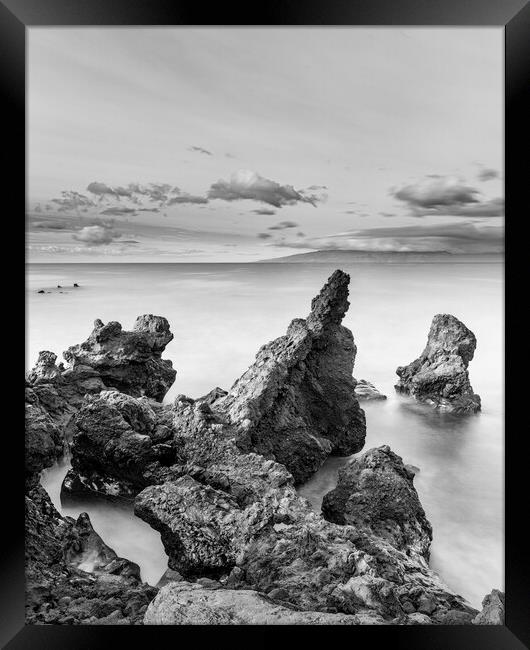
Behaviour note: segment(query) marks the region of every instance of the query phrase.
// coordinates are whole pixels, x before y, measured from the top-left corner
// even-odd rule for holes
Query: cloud
[[[247,170],[240,170],[232,175],[230,181],[221,180],[211,185],[208,195],[209,199],[218,199],[228,201],[247,199],[258,201],[269,204],[277,208],[302,202],[310,203],[316,207],[314,197],[305,197],[302,193],[297,191],[290,185],[282,185],[274,181],[265,178],[254,172]]]
[[[72,235],[73,239],[90,245],[97,246],[111,243],[113,240],[119,238],[121,235],[109,227],[96,225],[91,226],[84,226],[79,232]]]
[[[145,197],[152,201],[162,204],[167,201],[169,193],[180,192],[179,188],[166,183],[151,183],[145,186],[135,182],[129,184],[125,187],[119,186],[113,187],[105,183],[99,182],[91,182],[87,187],[87,191],[97,196],[100,200],[113,198],[119,201],[122,198],[127,198],[136,204],[140,204],[139,197]]]
[[[482,182],[498,178],[500,174],[497,170],[490,168],[482,168],[477,175],[478,180]]]
[[[210,156],[214,155],[208,150],[198,146],[192,146],[187,149],[190,151],[192,151],[200,153],[206,155]]]
[[[78,212],[80,208],[92,207],[96,204],[86,196],[75,191],[64,191],[60,193],[62,198],[51,199],[51,202],[59,206],[57,209],[60,212],[74,211]]]
[[[328,188],[327,186],[323,185],[311,185],[306,189],[315,191],[318,190],[327,190]]]
[[[409,209],[412,216],[420,217],[429,216],[501,217],[504,213],[504,199],[500,198],[481,200],[479,190],[464,183],[460,180],[452,177],[444,177],[437,175],[430,175],[417,183],[405,186],[397,190],[392,189],[390,193],[397,199],[405,203]]]
[[[63,230],[68,229],[68,224],[63,222],[49,221],[41,221],[34,223],[34,227],[38,229],[51,230]]]
[[[268,230],[282,230],[287,229],[294,228],[298,227],[299,224],[293,221],[282,221],[268,228]]]
[[[297,237],[304,237],[306,236],[304,232],[299,231],[299,232],[296,233]]]
[[[38,213],[42,212],[42,208],[40,204],[37,204],[34,209],[35,212]]]
[[[275,215],[276,211],[275,210],[267,209],[254,209],[256,210],[252,210],[252,212],[259,215],[270,216]]]
[[[88,184],[86,190],[91,193],[101,198],[107,196],[111,196],[115,197],[117,194],[114,189],[102,182],[95,181]]]
[[[204,204],[208,203],[208,198],[204,197],[192,195],[184,193],[177,196],[173,197],[168,200],[167,205],[170,206],[176,204]]]
[[[261,232],[263,233],[258,233],[257,237],[261,239],[267,239],[272,237],[272,235],[268,233],[265,233]]]
[[[295,240],[277,244],[283,246],[319,250],[385,251],[392,252],[437,252],[460,253],[501,253],[504,249],[504,230],[502,226],[488,225],[468,221],[468,222],[396,227],[388,227],[349,231],[318,238],[307,239],[301,242]]]

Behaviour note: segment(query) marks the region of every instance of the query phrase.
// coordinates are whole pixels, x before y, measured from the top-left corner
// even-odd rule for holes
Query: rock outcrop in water
[[[363,379],[357,381],[355,388],[355,395],[358,401],[367,401],[386,400],[387,396],[383,394],[371,383]]]
[[[365,416],[355,396],[355,381],[352,375],[356,351],[352,332],[340,324],[349,306],[348,297],[349,276],[341,271],[335,271],[317,297],[313,299],[309,316],[305,319],[296,319],[291,322],[285,335],[265,345],[258,351],[255,362],[232,387],[226,396],[213,405],[223,411],[238,430],[237,442],[242,452],[254,451],[285,465],[298,483],[305,480],[320,467],[329,454],[349,455],[362,449],[366,433]]]
[[[137,399],[118,391],[102,391],[98,396],[89,396],[74,418],[74,434],[72,440],[72,465],[63,482],[63,493],[73,495],[91,492],[111,497],[116,496],[131,497],[148,485],[158,480],[157,475],[162,469],[175,463],[177,455],[171,429],[164,422],[169,423],[165,408],[143,397]]]
[[[137,318],[132,331],[124,331],[120,323],[114,321],[104,324],[99,318],[95,321],[93,331],[84,343],[69,348],[64,353],[64,357],[74,370],[80,365],[96,370],[106,387],[115,389],[135,397],[146,396],[161,402],[175,379],[176,373],[170,360],[164,360],[160,357],[166,346],[173,338],[168,322],[164,317],[147,314]]]
[[[67,517],[63,517],[57,512],[44,489],[39,485],[35,485],[26,493],[25,531],[26,593],[26,624],[141,624],[148,605],[158,591],[154,588],[141,582],[138,565],[119,557],[101,539],[92,528],[88,515],[82,513],[77,520]]]
[[[396,371],[400,379],[395,388],[399,392],[411,395],[419,401],[430,404],[438,410],[463,414],[478,412],[481,407],[480,397],[474,393],[469,380],[468,366],[473,357],[476,346],[476,337],[465,325],[452,315],[446,314],[438,314],[433,318],[426,346],[420,357],[406,366],[398,367]]]
[[[401,458],[393,453],[387,445],[369,450],[339,470],[337,487],[324,496],[322,510],[324,517],[330,521],[340,524],[350,524],[361,530],[366,530],[384,539],[397,549],[408,555],[428,561],[430,545],[432,538],[432,528],[426,516],[413,483],[414,474],[406,468]]]
[[[170,365],[159,357],[172,336],[166,320],[158,317],[139,317],[134,332],[123,332],[119,323],[97,324],[88,341],[67,351],[68,370],[55,365],[55,354],[43,354],[29,380],[28,396],[30,429],[27,458],[27,530],[28,622],[75,623],[225,623],[468,624],[478,613],[449,589],[426,564],[431,531],[412,484],[412,475],[386,446],[366,453],[340,480],[334,497],[328,497],[331,522],[312,510],[310,503],[299,495],[294,487],[318,469],[329,453],[348,454],[361,450],[365,435],[364,414],[357,401],[352,370],[356,351],[351,332],[340,324],[348,306],[348,276],[337,270],[314,300],[307,320],[295,319],[284,336],[262,347],[253,365],[228,392],[218,388],[196,400],[180,395],[171,406],[159,403],[176,375]],[[65,493],[135,497],[135,513],[159,531],[168,556],[168,581],[147,611],[157,590],[141,583],[136,565],[117,557],[94,532],[86,514],[75,520],[59,515],[34,477],[57,456],[67,416],[72,439],[72,468],[63,485]],[[71,412],[50,412],[43,399],[54,390],[66,401],[67,390],[73,391]],[[88,390],[78,390],[81,381],[87,381]],[[40,438],[47,442],[38,450]]]

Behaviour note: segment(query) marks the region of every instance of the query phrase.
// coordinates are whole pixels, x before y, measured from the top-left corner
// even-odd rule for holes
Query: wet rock
[[[432,538],[432,528],[426,516],[413,483],[413,473],[408,470],[400,458],[387,445],[369,450],[339,470],[337,487],[326,494],[323,499],[322,512],[327,520],[340,524],[351,524],[361,529],[365,529],[384,539],[391,545],[409,555],[413,555],[428,561],[430,545]]]
[[[161,538],[169,558],[169,567],[186,577],[199,576],[216,577],[229,571],[235,564],[235,547],[233,543],[234,523],[239,513],[237,504],[230,496],[209,486],[202,485],[188,475],[173,482],[147,488],[138,495],[135,501],[135,514],[161,533]]]
[[[386,400],[387,396],[383,394],[371,383],[363,379],[359,379],[355,387],[355,394],[356,398],[360,401],[365,401]]]
[[[149,314],[137,317],[132,331],[123,331],[120,323],[112,321],[105,325],[98,318],[94,324],[94,328],[88,339],[82,344],[71,347],[64,352],[64,358],[74,369],[80,365],[87,366],[97,371],[106,386],[137,397],[144,395],[161,402],[177,376],[170,360],[162,360],[161,355],[167,345],[173,338],[168,322],[165,318]]]
[[[105,623],[108,616],[112,616],[114,624],[141,624],[148,604],[158,591],[154,587],[141,583],[138,565],[119,557],[101,539],[93,529],[86,513],[81,514],[77,520],[61,516],[54,507],[45,491],[39,484],[28,490],[26,495],[25,532],[26,594],[26,624],[68,624]]]
[[[465,325],[452,315],[446,314],[438,314],[433,318],[426,346],[420,357],[406,366],[398,367],[396,371],[400,379],[395,387],[398,392],[408,394],[420,401],[433,406],[438,410],[462,414],[478,412],[481,407],[480,397],[474,393],[469,380],[468,366],[473,357],[476,346],[476,337]]]
[[[482,611],[471,621],[476,625],[504,625],[505,613],[505,594],[495,588],[491,593],[485,596],[482,602]]]
[[[86,402],[74,417],[75,431],[72,441],[72,465],[63,482],[62,491],[65,495],[92,493],[112,497],[131,497],[148,485],[158,481],[158,473],[177,461],[176,449],[170,438],[171,430],[166,431],[168,439],[164,440],[160,430],[163,413],[162,408],[155,412],[148,399],[144,397],[137,399],[117,391],[102,391],[99,395],[87,397]]]
[[[33,478],[43,469],[52,466],[56,460],[62,456],[64,447],[64,442],[61,432],[43,406],[35,392],[30,388],[26,386],[25,405],[25,459],[26,481],[32,482]]]
[[[291,322],[285,335],[265,345],[258,351],[255,362],[235,383],[224,398],[216,401],[215,408],[225,413],[238,432],[238,445],[243,452],[255,451],[286,466],[298,483],[302,482],[318,469],[329,454],[348,455],[359,451],[363,446],[366,432],[365,417],[355,395],[355,381],[352,376],[356,350],[352,332],[340,324],[349,306],[348,297],[349,275],[337,269],[312,302],[311,311],[307,319],[296,319]]]
[[[207,589],[197,584],[171,583],[162,588],[157,596],[149,606],[144,619],[146,625],[279,625],[283,624],[296,625],[322,624],[333,625],[356,625],[361,623],[361,616],[326,613],[311,611],[300,611],[293,607],[285,606],[274,602],[264,594],[249,590]],[[367,612],[362,623],[380,624],[385,623],[383,619],[372,612]]]

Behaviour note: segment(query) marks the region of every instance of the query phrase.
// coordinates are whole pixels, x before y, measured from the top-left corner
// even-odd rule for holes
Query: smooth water
[[[414,481],[434,531],[431,564],[448,585],[478,607],[485,593],[504,585],[503,506],[504,427],[503,422],[503,268],[502,264],[360,264],[340,266],[351,275],[350,308],[343,323],[353,331],[358,351],[353,375],[370,380],[389,397],[386,402],[364,403],[368,432],[365,449],[386,443],[407,462],[421,468]],[[252,363],[259,346],[284,333],[291,319],[308,315],[311,299],[336,267],[320,264],[30,264],[27,279],[28,331],[26,368],[32,367],[40,350],[53,350],[60,357],[63,349],[87,339],[95,318],[120,321],[129,330],[138,314],[151,313],[167,317],[175,336],[163,356],[172,360],[178,376],[166,399],[170,400],[180,392],[197,398],[216,386],[227,388]],[[475,332],[479,344],[469,370],[473,388],[482,398],[482,412],[469,418],[438,414],[394,393],[395,367],[411,362],[423,349],[432,317],[437,313],[453,313]],[[155,584],[166,567],[166,559],[158,534],[132,514],[131,507],[90,504],[62,509],[72,516],[86,509],[102,538],[121,555],[140,563],[143,579]],[[300,490],[318,510],[323,496],[335,484],[337,470],[348,459],[333,458]],[[66,469],[65,465],[48,470],[42,481],[59,506],[59,486]],[[51,293],[38,294],[40,288]]]

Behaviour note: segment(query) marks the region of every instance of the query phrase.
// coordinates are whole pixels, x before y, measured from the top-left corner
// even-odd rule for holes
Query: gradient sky
[[[29,261],[250,261],[318,249],[406,250],[466,252],[503,250],[503,30],[499,28],[214,28],[30,28],[28,38],[28,173],[27,244]]]

